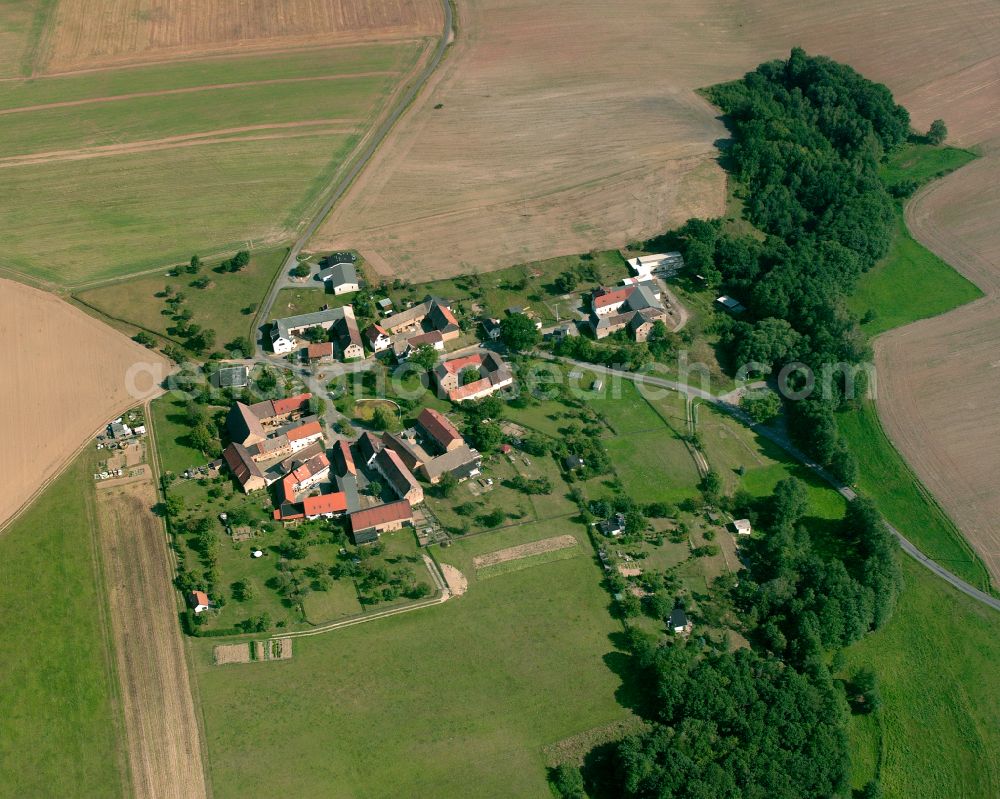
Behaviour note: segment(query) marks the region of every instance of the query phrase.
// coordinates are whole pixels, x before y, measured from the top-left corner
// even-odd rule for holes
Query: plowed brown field
[[[166,374],[167,362],[160,356],[141,347],[115,331],[54,296],[23,285],[0,279],[0,364],[0,440],[4,441],[0,451],[0,526],[37,494],[105,422],[144,399],[129,392],[128,370],[144,362]],[[156,387],[141,374],[134,388],[145,390]]]
[[[151,479],[118,487],[98,488],[98,513],[103,564],[107,583],[134,795],[142,799],[199,799],[206,796],[199,730],[176,609],[175,593],[171,581],[172,574],[163,528],[151,510],[157,498]]]
[[[438,0],[248,0],[239,3],[232,0],[61,0],[46,40],[45,72],[58,72],[234,51],[269,50],[373,40],[385,41],[439,34],[442,23],[442,10]]]

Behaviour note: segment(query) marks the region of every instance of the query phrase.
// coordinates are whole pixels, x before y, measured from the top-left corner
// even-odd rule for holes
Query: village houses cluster
[[[430,295],[422,302],[396,313],[392,313],[392,302],[385,298],[377,305],[385,318],[360,330],[353,307],[348,305],[278,319],[273,323],[270,334],[272,350],[279,355],[286,355],[303,348],[305,356],[310,362],[322,362],[336,358],[347,362],[366,357],[366,350],[374,355],[390,352],[399,363],[406,360],[421,347],[428,346],[439,352],[444,352],[446,343],[459,337],[461,330],[448,302]],[[324,259],[329,265],[319,271],[318,276],[336,297],[359,291],[361,286],[352,256],[346,253],[337,253]],[[305,337],[307,332],[316,328],[328,332],[330,341],[308,341]]]
[[[590,303],[590,326],[596,339],[603,339],[621,330],[626,330],[635,341],[643,342],[648,339],[656,322],[668,323],[670,316],[670,304],[664,298],[657,278],[667,276],[674,273],[684,265],[680,253],[666,253],[630,258],[628,263],[634,275],[622,279],[620,287],[612,288],[600,287],[592,293]]]
[[[424,408],[417,417],[415,426],[400,433],[364,431],[354,442],[338,438],[328,447],[320,421],[309,413],[310,393],[283,399],[247,405],[237,401],[228,412],[227,427],[231,442],[223,452],[223,459],[245,493],[259,491],[279,483],[273,519],[284,523],[347,516],[349,534],[355,545],[374,541],[381,532],[397,529],[413,522],[413,507],[423,502],[424,490],[416,475],[435,485],[448,473],[460,481],[479,475],[482,459],[445,415],[432,408]]]

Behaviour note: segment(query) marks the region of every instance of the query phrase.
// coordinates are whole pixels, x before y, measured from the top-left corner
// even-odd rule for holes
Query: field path
[[[268,79],[253,81],[216,84],[113,95],[0,109],[0,116],[122,101],[144,98],[186,94],[270,85],[303,83],[308,82],[331,81],[370,77],[393,76],[399,75],[399,71],[370,71],[362,72],[292,78]]]
[[[0,169],[68,161],[76,161],[205,145],[292,138],[330,134],[342,134],[354,132],[357,127],[357,120],[341,119],[329,119],[253,125],[178,135],[159,139],[138,141],[119,144],[94,146],[71,150],[50,151],[16,156],[0,157]],[[281,131],[250,135],[258,131]]]
[[[178,622],[176,596],[163,523],[151,511],[158,498],[153,477],[117,487],[97,488],[97,509],[101,550],[109,600],[133,789],[139,799],[202,799],[208,795],[204,775],[200,729],[193,699],[182,636]],[[151,437],[147,442],[151,451],[154,445]]]
[[[304,227],[300,235],[290,248],[288,255],[260,308],[254,320],[254,329],[259,330],[261,325],[268,319],[271,308],[282,285],[281,277],[289,272],[298,262],[298,256],[305,244],[309,241],[337,203],[348,191],[407,109],[420,95],[424,87],[441,62],[453,34],[453,21],[451,0],[441,0],[443,15],[443,26],[439,40],[420,72],[405,88],[401,88],[391,108],[354,158],[350,167],[345,173],[337,175],[328,187],[323,201],[312,218]],[[262,337],[256,342],[258,357],[267,357]]]

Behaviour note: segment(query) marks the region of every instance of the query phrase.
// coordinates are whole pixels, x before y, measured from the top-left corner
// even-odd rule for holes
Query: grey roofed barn
[[[346,284],[357,284],[357,270],[353,263],[339,263],[322,269],[318,274],[321,280],[325,281],[329,281],[334,288]]]

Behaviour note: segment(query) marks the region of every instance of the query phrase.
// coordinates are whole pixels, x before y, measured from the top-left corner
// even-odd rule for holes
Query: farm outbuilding
[[[194,612],[197,614],[209,609],[211,606],[209,598],[205,592],[199,590],[195,590],[190,593],[188,597],[188,601]]]

